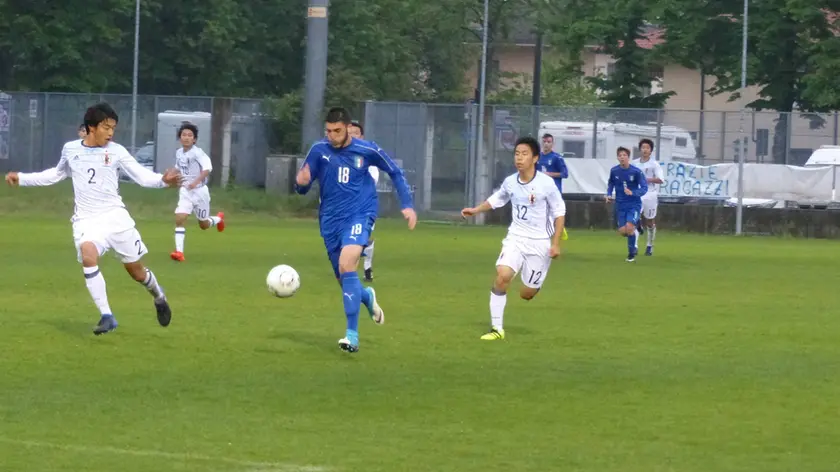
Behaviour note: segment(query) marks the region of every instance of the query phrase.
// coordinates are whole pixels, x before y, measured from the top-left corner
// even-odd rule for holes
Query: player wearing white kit
[[[505,338],[503,320],[508,286],[517,273],[521,272],[523,286],[520,290],[521,299],[529,300],[535,297],[545,280],[551,261],[560,254],[560,240],[564,230],[566,206],[553,178],[535,170],[539,155],[539,145],[534,138],[526,137],[518,140],[515,147],[515,166],[519,172],[504,179],[500,189],[478,207],[462,209],[462,216],[467,217],[501,207],[512,202],[512,222],[502,243],[502,249],[496,263],[496,276],[490,296],[491,330],[480,338],[484,340],[499,340]]]
[[[649,185],[647,193],[641,198],[642,202],[642,210],[641,215],[643,222],[642,226],[647,229],[641,232],[647,232],[647,245],[645,253],[646,256],[652,256],[654,243],[656,236],[656,227],[655,220],[657,215],[658,205],[658,198],[659,184],[664,183],[664,174],[660,165],[652,156],[654,145],[653,141],[649,139],[642,139],[639,143],[639,148],[642,154],[641,159],[636,159],[631,162],[632,165],[642,170]]]
[[[118,327],[108,302],[105,280],[98,267],[98,259],[111,249],[115,252],[132,278],[143,285],[153,297],[160,326],[168,326],[171,320],[171,311],[163,291],[152,272],[140,261],[148,251],[120,196],[118,186],[120,170],[143,187],[158,188],[178,185],[181,176],[175,168],[159,174],[146,169],[133,158],[124,147],[111,141],[119,117],[107,103],[100,103],[87,109],[84,118],[87,133],[83,140],[75,140],[65,144],[56,167],[35,173],[8,172],[5,179],[10,186],[44,186],[56,184],[68,177],[72,178],[75,198],[75,207],[72,219],[73,235],[79,261],[82,265],[87,287],[102,317],[93,332],[98,335],[112,331]]]
[[[210,159],[204,151],[195,144],[198,137],[198,128],[193,124],[185,121],[178,129],[177,136],[182,146],[176,152],[176,166],[180,171],[183,177],[182,185],[179,191],[179,198],[175,211],[175,250],[170,255],[171,259],[177,261],[184,261],[185,223],[191,213],[195,215],[202,231],[215,226],[220,233],[225,229],[224,213],[220,212],[215,216],[209,216],[210,206],[210,197],[207,180],[212,169],[212,165]]]
[[[371,234],[368,245],[364,250],[362,254],[364,258],[364,273],[366,282],[373,282],[373,266],[374,244],[373,232],[375,228],[375,222],[371,229]],[[348,129],[348,134],[353,138],[360,139],[364,139],[364,127],[357,121],[352,121]],[[375,166],[369,166],[369,172],[377,185],[378,184],[379,176],[379,169]]]

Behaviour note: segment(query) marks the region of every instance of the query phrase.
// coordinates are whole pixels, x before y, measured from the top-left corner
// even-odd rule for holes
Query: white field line
[[[227,457],[209,456],[192,453],[174,453],[156,450],[127,449],[104,446],[85,446],[66,444],[61,444],[41,441],[21,440],[4,437],[0,437],[0,443],[15,445],[32,448],[47,448],[80,453],[107,455],[119,455],[158,458],[183,461],[198,461],[237,466],[249,469],[253,471],[270,472],[326,472],[326,468],[318,466],[289,464],[272,462],[262,462],[242,460]]]

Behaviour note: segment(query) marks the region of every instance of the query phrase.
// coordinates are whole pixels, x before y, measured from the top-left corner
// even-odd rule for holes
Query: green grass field
[[[173,308],[173,323],[166,330],[157,325],[151,299],[109,255],[100,263],[120,329],[100,338],[90,333],[99,316],[88,295],[71,240],[69,187],[0,191],[0,299],[0,470],[4,472],[69,471],[237,471],[242,472],[341,471],[392,472],[565,471],[586,472],[837,471],[840,467],[840,289],[840,256],[836,242],[761,238],[700,237],[659,232],[657,256],[626,264],[624,241],[610,233],[572,230],[564,257],[553,265],[542,293],[530,303],[509,296],[504,342],[479,342],[489,323],[488,293],[504,228],[422,224],[412,233],[399,221],[380,221],[377,228],[376,287],[388,321],[381,327],[361,317],[361,351],[351,357],[336,347],[344,331],[343,305],[313,221],[260,215],[273,203],[257,194],[215,196],[229,216],[225,234],[188,228],[186,264],[171,262],[173,193],[124,187],[124,193],[151,253],[145,259],[166,289]],[[268,269],[281,262],[293,265],[302,276],[302,290],[292,299],[272,299],[263,285]]]

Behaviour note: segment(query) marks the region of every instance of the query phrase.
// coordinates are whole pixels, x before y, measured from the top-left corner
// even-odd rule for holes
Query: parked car
[[[154,141],[149,141],[142,147],[138,148],[134,157],[142,166],[150,170],[154,171],[155,163],[155,145]],[[120,174],[120,180],[125,181],[131,181],[131,179],[122,172]]]

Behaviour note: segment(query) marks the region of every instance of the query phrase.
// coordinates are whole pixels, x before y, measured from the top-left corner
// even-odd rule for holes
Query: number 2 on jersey
[[[350,170],[350,169],[351,168],[342,166],[338,168],[338,181],[339,183],[343,183],[345,184],[349,182]]]
[[[96,184],[96,182],[94,180],[96,173],[94,168],[89,168],[87,171],[87,172],[90,176],[89,180],[88,181],[89,184]]]
[[[516,212],[516,217],[521,220],[527,220],[527,217],[528,207],[524,205],[517,205],[515,206]]]

